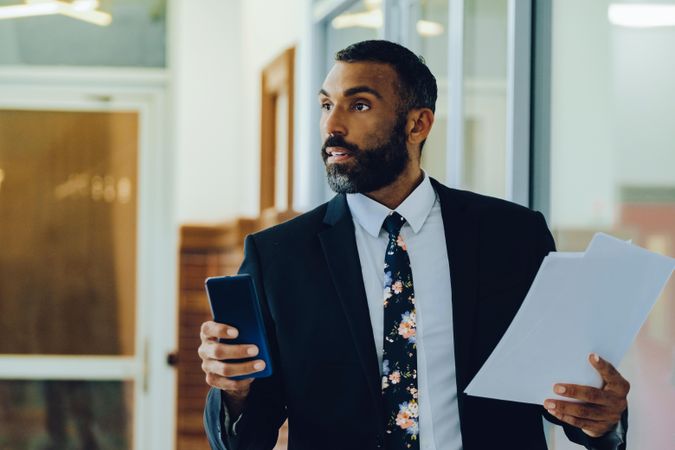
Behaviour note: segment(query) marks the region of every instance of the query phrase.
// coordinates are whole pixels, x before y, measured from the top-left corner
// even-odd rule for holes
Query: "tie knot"
[[[398,236],[401,228],[405,222],[405,218],[398,213],[394,212],[389,214],[385,219],[382,227],[387,231],[388,231],[390,235]]]

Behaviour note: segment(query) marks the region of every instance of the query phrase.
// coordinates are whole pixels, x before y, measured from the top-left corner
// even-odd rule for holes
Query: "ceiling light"
[[[675,5],[665,4],[611,4],[608,9],[608,18],[611,24],[620,26],[636,28],[647,28],[656,27],[675,26]]]
[[[16,18],[56,14],[59,12],[60,6],[55,2],[32,3],[0,7],[0,19]]]
[[[364,0],[365,5],[368,10],[370,10],[381,7],[382,4],[382,0]]]
[[[372,10],[372,11],[357,13],[343,14],[334,18],[331,23],[335,29],[339,29],[355,27],[372,28],[381,28],[383,24],[383,16],[381,10]]]
[[[95,10],[98,6],[99,2],[96,0],[73,0],[70,4],[73,10],[80,11],[88,11]]]
[[[440,23],[431,21],[423,20],[418,20],[416,27],[417,32],[422,36],[428,37],[437,36],[443,34],[444,28]]]
[[[71,4],[64,4],[59,12],[66,16],[95,24],[101,26],[106,26],[110,24],[112,20],[111,15],[105,12],[95,10],[99,3],[97,2],[80,1],[82,2],[75,2]],[[79,6],[78,3],[82,3]]]
[[[355,13],[348,13],[342,14],[334,18],[331,23],[332,27],[336,29],[340,29],[356,27],[379,29],[383,26],[383,15],[381,10],[371,10],[371,11]],[[440,23],[426,20],[419,20],[416,24],[416,29],[419,34],[424,37],[437,36],[443,34],[444,28]]]
[[[7,19],[60,14],[101,26],[105,26],[110,24],[112,20],[112,16],[108,13],[97,10],[99,3],[97,0],[75,0],[71,2],[67,2],[54,0],[25,0],[24,4],[0,7],[0,19]]]

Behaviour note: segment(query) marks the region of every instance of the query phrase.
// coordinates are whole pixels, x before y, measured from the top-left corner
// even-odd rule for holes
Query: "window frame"
[[[535,96],[534,87],[541,91],[541,84],[532,85],[533,62],[532,45],[543,45],[532,38],[535,9],[533,0],[506,0],[508,4],[507,82],[506,141],[505,187],[506,199],[525,206],[547,209],[547,205],[538,191],[543,181],[537,170],[547,162],[541,153],[542,136],[534,131],[532,108],[538,115],[547,104],[541,104],[539,95]],[[456,188],[463,188],[464,118],[464,16],[466,0],[447,0],[449,11],[448,36],[448,78],[449,88],[446,155],[446,185]],[[320,115],[310,94],[302,101],[298,101],[307,111],[298,118],[301,125],[298,131],[310,134],[307,139],[300,139],[297,155],[309,160],[296,163],[303,168],[297,173],[306,173],[308,178],[301,186],[295,186],[296,198],[295,209],[302,211],[325,201],[333,196],[325,180],[323,164],[312,149],[320,148],[321,142],[317,127]],[[311,87],[320,86],[330,61],[326,51],[328,25],[333,18],[355,4],[359,0],[324,0],[312,4],[308,44],[309,48],[299,66]],[[379,37],[400,43],[415,51],[419,51],[419,40],[415,38],[413,25],[420,14],[421,0],[382,0],[384,24]],[[537,4],[537,14],[543,13]],[[538,155],[534,154],[535,143]],[[302,194],[307,188],[311,192]]]

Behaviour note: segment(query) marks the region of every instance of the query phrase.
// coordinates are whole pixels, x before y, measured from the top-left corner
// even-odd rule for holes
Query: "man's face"
[[[397,92],[398,78],[394,69],[388,64],[369,62],[337,62],[326,78],[318,97],[322,111],[320,125],[323,144],[321,151],[326,168],[329,186],[337,193],[372,192],[390,184],[398,178],[410,162],[405,129],[406,114],[400,112],[400,97]]]

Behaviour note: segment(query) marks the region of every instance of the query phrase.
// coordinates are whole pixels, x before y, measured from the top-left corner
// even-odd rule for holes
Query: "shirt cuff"
[[[223,429],[222,427],[223,435],[222,437],[225,442],[231,442],[231,439],[237,436],[237,426],[241,420],[243,413],[238,415],[236,418],[233,418],[228,409],[225,400],[225,394],[221,389],[221,407],[223,422]]]
[[[614,428],[602,436],[595,438],[589,438],[590,443],[589,450],[622,450],[626,448],[625,443],[626,429],[624,422],[625,413]]]

